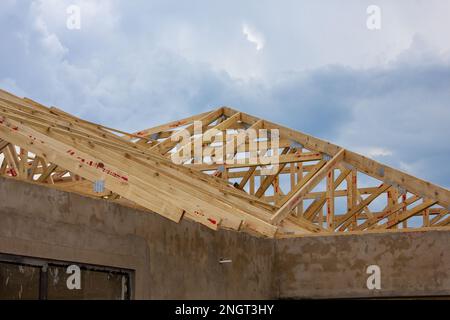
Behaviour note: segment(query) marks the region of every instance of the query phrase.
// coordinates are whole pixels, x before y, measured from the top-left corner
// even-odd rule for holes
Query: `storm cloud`
[[[88,119],[125,130],[133,131],[225,105],[265,118],[331,141],[423,178],[450,187],[450,170],[446,164],[450,162],[450,44],[448,38],[450,4],[446,1],[378,1],[382,14],[382,28],[378,31],[367,30],[365,22],[368,2],[360,1],[255,1],[216,3],[201,1],[180,2],[160,1],[79,0],[67,1],[46,0],[34,1],[2,0],[0,8],[0,34],[2,41],[0,53],[0,87],[63,109]],[[81,30],[71,30],[66,27],[67,7],[73,3],[81,8]]]

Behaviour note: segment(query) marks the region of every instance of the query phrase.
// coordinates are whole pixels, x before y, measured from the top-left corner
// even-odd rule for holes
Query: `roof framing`
[[[59,189],[126,204],[161,215],[175,222],[185,219],[193,220],[211,229],[231,229],[265,237],[291,237],[315,234],[381,232],[394,229],[399,230],[450,228],[450,191],[446,189],[407,174],[325,141],[230,108],[224,107],[133,133],[129,133],[83,120],[54,107],[49,108],[27,98],[20,98],[0,89],[0,175],[51,186]],[[276,152],[280,153],[275,174],[264,173],[265,163],[251,161],[247,146],[254,144],[258,146],[257,155],[262,156]],[[225,149],[222,160],[235,160],[240,163],[205,163],[208,157],[202,155],[200,164],[191,147],[199,144],[207,154],[214,155],[218,145]],[[252,129],[278,130],[278,135],[269,135],[267,139],[249,135],[243,140],[238,140],[238,130],[248,132]],[[189,133],[189,138],[180,143],[171,138],[182,131]],[[175,164],[171,159],[175,155],[185,155],[183,164]],[[196,123],[202,130],[202,135],[193,135]],[[207,137],[212,133],[222,139],[218,141]],[[92,186],[99,182],[105,187],[99,190]]]

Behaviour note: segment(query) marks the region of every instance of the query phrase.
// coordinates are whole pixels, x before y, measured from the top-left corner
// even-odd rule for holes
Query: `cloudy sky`
[[[199,1],[97,0],[0,0],[0,87],[21,96],[26,96],[47,104],[57,106],[84,118],[129,131],[134,131],[224,105],[257,115],[333,142],[449,188],[450,180],[450,0],[400,0],[394,1],[362,0]],[[369,5],[377,5],[381,11],[381,30],[370,30],[367,26]],[[69,29],[67,7],[77,4],[81,14],[81,29]]]

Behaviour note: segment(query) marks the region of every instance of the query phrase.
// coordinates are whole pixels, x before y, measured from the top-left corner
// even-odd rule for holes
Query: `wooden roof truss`
[[[292,237],[317,234],[380,232],[387,230],[435,229],[450,228],[450,191],[377,162],[328,142],[227,107],[222,108],[133,133],[128,133],[83,120],[54,107],[48,108],[27,98],[20,98],[0,90],[0,175],[42,184],[65,190],[120,203],[156,213],[176,222],[184,218],[198,222],[214,230],[221,228],[242,231],[265,237]],[[221,146],[231,153],[224,152],[223,159],[241,160],[228,163],[198,161],[193,152],[180,164],[175,164],[170,158],[200,141],[204,154],[214,154],[214,148]],[[254,142],[262,148],[257,149],[260,156],[276,152],[280,154],[275,174],[264,173],[265,163],[250,161],[250,153],[241,148]],[[268,135],[266,140],[258,137],[237,141],[236,134],[251,129],[278,130],[279,136]],[[192,136],[181,144],[171,138],[182,130]],[[220,132],[219,139],[204,138],[213,130]],[[202,127],[202,135],[194,135],[194,121]]]

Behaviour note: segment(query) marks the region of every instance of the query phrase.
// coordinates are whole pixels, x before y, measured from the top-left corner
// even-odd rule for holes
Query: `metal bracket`
[[[298,149],[302,149],[305,147],[302,144],[296,141],[291,140],[290,143],[290,147],[293,148]]]
[[[354,166],[346,162],[343,162],[343,166],[347,169],[349,170],[353,170],[354,168]]]
[[[377,171],[377,174],[382,177],[384,177],[385,172],[384,167],[380,166]]]
[[[95,193],[100,193],[104,192],[105,186],[105,181],[103,180],[97,180],[93,182],[95,183],[94,184],[93,188]]]
[[[150,138],[153,140],[158,140],[160,136],[160,134],[158,133],[154,133],[150,135]]]

